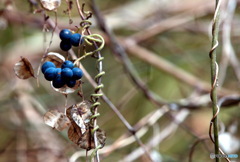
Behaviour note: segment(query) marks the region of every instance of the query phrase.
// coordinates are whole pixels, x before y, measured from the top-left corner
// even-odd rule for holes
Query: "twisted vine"
[[[94,79],[97,85],[95,88],[94,93],[91,94],[91,100],[92,102],[91,111],[93,115],[90,117],[93,127],[91,131],[91,135],[93,136],[95,148],[91,154],[91,158],[92,160],[95,156],[97,161],[101,161],[99,159],[98,150],[103,147],[101,144],[99,144],[96,131],[100,128],[97,124],[97,117],[101,115],[99,114],[97,110],[101,103],[98,101],[101,96],[103,96],[103,94],[101,90],[104,86],[101,80],[102,76],[106,73],[102,70],[102,65],[104,58],[101,54],[100,51],[103,49],[105,42],[102,36],[98,34],[93,34],[85,35],[83,34],[87,31],[88,33],[88,30],[91,25],[92,24],[90,20],[87,19],[91,17],[91,12],[85,11],[84,10],[84,3],[82,7],[82,12],[87,15],[87,17],[81,21],[80,26],[81,26],[82,34],[82,38],[88,45],[93,46],[93,44],[96,48],[95,50],[88,52],[84,49],[84,54],[80,57],[74,61],[74,65],[78,64],[80,61],[88,57],[89,56],[93,56],[97,58],[96,62],[97,64],[97,69],[98,73],[95,75]],[[98,47],[97,43],[101,43]],[[97,54],[96,56],[93,54]],[[78,5],[78,0],[77,3]]]
[[[212,104],[213,116],[210,122],[209,132],[209,136],[212,142],[214,143],[215,147],[215,155],[217,155],[220,153],[223,154],[225,153],[219,148],[218,133],[218,115],[220,111],[220,107],[218,106],[217,99],[217,94],[216,89],[218,85],[218,77],[219,69],[218,64],[216,60],[216,49],[218,46],[219,45],[218,40],[219,25],[220,19],[220,10],[221,0],[216,0],[216,6],[213,20],[212,31],[212,47],[209,53],[209,56],[211,60],[211,77],[212,87],[210,93],[210,97],[212,101]],[[214,139],[212,136],[212,126],[215,126],[213,127],[214,131]],[[220,161],[218,160],[220,159],[216,156],[216,162]],[[225,158],[228,161],[230,161],[227,157],[226,155]]]

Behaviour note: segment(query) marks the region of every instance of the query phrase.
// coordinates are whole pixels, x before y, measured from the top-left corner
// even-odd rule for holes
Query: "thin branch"
[[[160,106],[167,102],[156,96],[153,92],[149,91],[147,87],[144,83],[138,76],[137,72],[136,71],[124,50],[119,44],[115,38],[111,33],[107,27],[97,6],[95,2],[95,0],[92,0],[92,7],[96,17],[101,29],[107,34],[110,39],[112,43],[111,45],[112,49],[119,58],[121,58],[121,59],[125,66],[125,68],[128,73],[130,77],[133,81],[144,93],[146,97],[154,103],[159,106]],[[143,149],[148,158],[148,159],[152,161],[151,157],[148,151],[140,140],[137,136],[133,136],[135,137],[137,141]],[[131,132],[134,133],[136,132]]]
[[[127,52],[128,52],[132,55],[137,57],[142,60],[167,73],[179,80],[195,88],[208,93],[211,88],[210,84],[207,83],[189,73],[181,69],[175,65],[162,58],[158,55],[142,47],[141,47],[134,42],[132,41],[126,40],[125,44],[124,42],[124,47],[125,47]],[[222,88],[220,91],[220,95],[224,95],[233,93],[234,92]]]
[[[98,148],[97,148],[99,144],[98,145],[97,133],[95,130],[93,134],[94,139],[94,143],[96,151],[95,153],[96,155],[95,157],[97,162],[101,161],[100,160],[98,152]],[[98,66],[97,64],[98,68],[97,69],[99,74],[103,72],[102,63],[103,65],[101,58],[103,58],[100,52],[101,51],[97,51],[97,57],[100,61],[97,62]],[[78,0],[76,0],[76,1],[78,12],[82,20],[85,20],[86,19],[81,8]],[[97,85],[101,85],[102,83],[102,78],[101,76],[96,80],[97,84]],[[96,128],[97,126],[97,121],[95,117],[93,120],[94,126],[92,127]],[[98,112],[98,106],[94,106],[94,114],[97,114]],[[95,91],[96,94],[101,93],[101,90],[102,89],[99,88],[95,89]],[[91,33],[89,29],[90,28],[86,28],[87,33],[90,35],[91,35]],[[96,49],[98,49],[98,46],[95,41],[93,42]],[[95,100],[96,103],[98,101],[98,97],[97,96],[94,100]]]
[[[162,130],[161,133],[158,134],[151,139],[147,144],[147,148],[150,149],[158,145],[174,131],[178,128],[178,124],[176,124],[173,120],[172,123],[171,123]],[[137,159],[137,158],[143,154],[144,154],[143,150],[141,148],[137,148],[124,158],[122,161],[133,161]],[[183,122],[189,114],[189,111],[185,109],[183,109],[175,116],[175,120],[179,123]]]
[[[199,17],[205,16],[205,15],[209,13],[207,12],[210,8],[213,5],[211,1],[210,2],[198,5],[197,7],[192,7],[191,10],[189,10],[181,14],[177,14],[177,16],[175,16],[175,15],[167,19],[163,20],[160,21],[151,25],[147,28],[135,34],[134,34],[129,38],[128,39],[135,42],[135,43],[139,43],[148,39],[154,36],[163,32],[179,26],[182,25],[183,25],[192,21]]]
[[[104,31],[111,41],[110,42],[111,48],[114,54],[120,59],[124,66],[125,70],[128,74],[131,79],[143,93],[152,103],[156,105],[161,106],[167,103],[164,99],[161,98],[157,95],[148,89],[148,88],[145,84],[140,78],[136,70],[132,64],[132,63],[128,57],[127,53],[126,53],[124,48],[123,48],[115,37],[113,33],[110,31],[106,25],[104,20],[100,12],[96,6],[97,5],[93,5],[92,7],[96,17],[98,23],[101,29]],[[95,1],[93,0],[92,0],[93,2]]]
[[[219,84],[221,87],[224,82],[226,75],[226,73],[229,62],[231,63],[234,71],[239,82],[240,80],[240,66],[238,58],[237,58],[233,47],[231,41],[231,27],[235,10],[237,5],[237,0],[229,0],[227,4],[227,6],[224,13],[225,13],[224,17],[222,33],[223,40],[222,38],[223,47],[222,47],[223,49],[220,67],[221,67],[220,70],[221,70],[219,76]]]
[[[212,102],[212,106],[213,116],[210,123],[209,134],[211,140],[214,144],[215,148],[215,155],[220,155],[219,154],[219,149],[218,130],[218,114],[220,110],[217,103],[217,95],[218,69],[218,65],[216,61],[216,57],[217,53],[216,54],[216,49],[218,46],[218,37],[220,18],[220,10],[221,0],[216,0],[216,6],[213,20],[212,33],[212,47],[209,54],[211,61],[211,78],[212,88],[210,94]],[[214,132],[214,138],[213,140],[211,132],[212,130],[212,124],[214,127],[213,126]],[[218,162],[221,160],[216,156],[215,160]]]

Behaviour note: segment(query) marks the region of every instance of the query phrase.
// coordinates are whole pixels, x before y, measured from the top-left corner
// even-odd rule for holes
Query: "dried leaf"
[[[94,139],[92,135],[91,134],[91,129],[89,127],[87,130],[84,134],[80,135],[79,134],[77,131],[77,127],[76,129],[73,125],[71,125],[68,131],[68,136],[70,140],[76,144],[81,148],[83,149],[90,150],[95,148]],[[101,149],[105,144],[106,136],[105,132],[100,129],[98,129],[96,133],[97,133],[97,135],[98,143],[102,146]]]
[[[93,136],[92,137],[91,131],[93,128],[90,123],[90,117],[92,116],[91,107],[91,102],[86,100],[76,105],[73,105],[67,109],[66,114],[67,116],[70,120],[72,125],[70,127],[68,131],[68,136],[70,140],[76,144],[81,148],[88,150],[95,148]],[[106,137],[105,132],[99,129],[97,131],[97,137],[98,141],[102,146],[103,147],[105,143]]]
[[[81,139],[82,135],[79,127],[75,124],[75,125],[74,127],[74,122],[73,125],[70,126],[68,132],[68,137],[73,143],[78,144],[78,141]]]
[[[59,7],[61,3],[61,0],[40,0],[41,3],[44,8],[51,11]]]
[[[67,116],[57,110],[51,110],[47,112],[44,116],[44,120],[45,124],[49,125],[49,126],[58,130],[58,131],[62,131],[63,130],[71,125],[71,123]]]
[[[78,143],[79,147],[87,150],[90,150],[95,148],[94,139],[92,135],[91,134],[91,129],[89,129],[80,139]],[[100,129],[99,129],[96,131],[97,135],[98,142],[101,146],[101,149],[105,144],[106,136],[105,132]]]
[[[71,88],[66,85],[62,86],[64,87],[58,88],[53,87],[52,82],[51,83],[52,88],[57,92],[67,95],[68,94],[76,92],[74,91],[77,90],[81,83],[79,80],[77,81],[76,82],[75,86]]]
[[[53,62],[56,66],[56,67],[60,68],[65,60],[65,59],[61,54],[53,52],[49,52],[45,58],[45,61],[49,61]]]
[[[72,121],[70,122],[75,122],[81,130],[81,133],[84,134],[87,128],[86,124],[87,125],[90,121],[90,117],[92,116],[91,108],[90,110],[91,106],[91,102],[86,100],[82,102],[77,104],[73,105],[67,109],[66,113],[68,118]]]
[[[14,65],[14,71],[16,76],[21,79],[27,79],[31,77],[35,77],[34,74],[33,68],[31,64],[28,60],[27,58],[21,57],[21,60]]]

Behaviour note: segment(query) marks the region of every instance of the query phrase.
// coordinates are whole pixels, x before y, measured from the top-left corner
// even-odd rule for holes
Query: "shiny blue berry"
[[[61,41],[60,46],[60,48],[64,51],[66,51],[70,50],[72,46],[70,42],[68,41]]]
[[[68,80],[72,78],[73,74],[72,70],[69,68],[65,68],[63,69],[62,70],[61,75],[64,80]]]
[[[70,60],[69,62],[68,60],[64,62],[61,67],[62,69],[67,68],[68,68],[72,69],[74,66],[74,65]]]
[[[44,75],[44,76],[46,80],[50,81],[54,80],[57,76],[57,69],[53,67],[48,68],[45,72]]]
[[[64,29],[60,31],[59,36],[61,40],[65,40],[65,41],[69,40],[72,34],[72,32],[68,29]]]
[[[83,71],[79,68],[76,67],[72,69],[73,74],[72,78],[76,80],[81,79],[83,75]]]
[[[56,78],[54,79],[52,83],[53,87],[58,88],[64,87],[63,86],[67,83],[62,79],[61,74],[58,74]]]
[[[60,68],[56,68],[57,72],[57,76],[60,76],[61,74],[62,69]]]
[[[72,45],[77,47],[78,45],[79,47],[80,39],[81,41],[82,44],[83,40],[81,40],[82,37],[81,34],[77,33],[73,34],[72,34],[70,38],[70,42]]]
[[[76,82],[76,80],[69,80],[66,82],[67,86],[71,88],[75,86]]]
[[[41,68],[42,73],[45,73],[46,70],[51,67],[55,68],[56,67],[55,64],[49,61],[48,61],[44,63]]]

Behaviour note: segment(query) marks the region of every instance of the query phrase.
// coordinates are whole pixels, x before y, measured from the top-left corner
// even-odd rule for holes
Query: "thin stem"
[[[100,51],[99,53],[99,48],[101,49],[103,48],[104,43],[104,39],[102,39],[101,46],[99,47],[98,46],[95,41],[93,42],[96,49],[94,52],[97,52],[97,58],[99,59],[97,67],[98,73],[102,73],[103,72],[102,65],[102,59],[101,59],[102,57]],[[95,160],[98,162],[100,161],[98,150],[100,148],[97,148],[98,146],[97,134],[95,130],[93,136],[94,137],[95,153]],[[81,9],[80,5],[78,0],[76,0],[77,8],[80,16],[82,20],[86,20]],[[96,81],[97,85],[101,85],[101,80],[102,82],[101,75]],[[98,127],[97,126],[97,121],[95,117],[93,120],[94,128]],[[98,106],[95,106],[93,110],[94,110],[94,114],[98,114]],[[86,33],[87,31],[88,35],[91,35],[90,29],[86,28]],[[101,89],[97,89],[96,91],[95,89],[95,94],[101,93],[100,90]],[[95,100],[95,102],[97,102],[99,98],[100,97],[96,97]],[[100,35],[100,39],[102,38]]]
[[[160,98],[155,94],[151,91],[149,91],[147,87],[144,83],[139,77],[138,74],[135,69],[124,50],[119,44],[115,38],[111,33],[109,29],[107,28],[103,19],[101,15],[99,10],[96,5],[95,0],[92,0],[92,7],[96,15],[97,20],[99,24],[102,29],[107,35],[110,39],[112,43],[112,48],[114,52],[120,59],[124,63],[126,71],[130,74],[129,75],[133,81],[144,93],[144,95],[154,103],[159,106],[165,103],[165,101]],[[141,141],[135,134],[135,132],[133,129],[132,132],[129,128],[129,130],[134,136],[139,145],[141,146],[144,151],[147,158],[151,161],[153,161],[150,155],[149,151]]]
[[[212,48],[209,54],[210,55],[211,63],[211,81],[212,85],[211,94],[212,105],[213,117],[210,124],[210,129],[209,134],[211,139],[214,143],[215,147],[215,155],[219,155],[219,149],[218,130],[218,118],[217,116],[219,112],[219,108],[217,104],[217,88],[218,70],[218,65],[216,61],[216,57],[217,53],[216,54],[216,49],[218,45],[218,35],[219,31],[220,13],[220,8],[221,0],[216,0],[216,6],[213,20],[212,33]],[[214,135],[214,142],[211,136],[211,126],[213,123]],[[216,156],[216,162],[219,162],[220,159]]]

